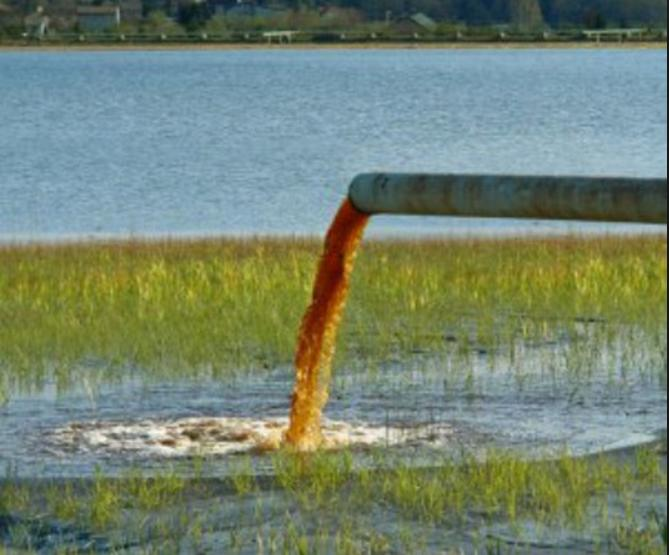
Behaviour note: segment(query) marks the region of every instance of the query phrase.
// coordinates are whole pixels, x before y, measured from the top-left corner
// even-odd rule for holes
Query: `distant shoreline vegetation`
[[[450,47],[454,48],[483,47],[545,47],[549,48],[572,47],[652,47],[665,48],[667,43],[666,33],[652,30],[629,34],[625,31],[611,30],[600,35],[586,35],[583,31],[575,30],[556,33],[500,32],[490,28],[478,28],[455,34],[404,34],[363,30],[343,31],[265,31],[261,30],[243,31],[233,31],[223,34],[210,34],[206,32],[136,33],[101,32],[97,33],[63,33],[47,37],[9,36],[0,34],[0,48],[43,47],[84,47],[92,45],[105,48],[177,46],[182,47],[215,46],[226,47],[254,47],[271,45],[279,47],[301,46],[381,48],[386,47]]]
[[[23,45],[93,43],[97,44],[188,43],[253,44],[257,43],[340,44],[375,43],[537,43],[554,44],[577,43],[667,43],[667,2],[662,0],[402,0],[281,0],[40,0],[35,3],[0,0],[0,44]]]

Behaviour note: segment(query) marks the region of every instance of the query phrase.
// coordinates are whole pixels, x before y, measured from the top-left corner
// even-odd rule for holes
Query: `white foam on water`
[[[215,417],[211,418],[187,418],[167,421],[149,420],[130,422],[106,422],[102,421],[76,422],[55,430],[48,434],[46,439],[50,447],[61,452],[79,452],[110,455],[129,454],[140,457],[161,457],[174,458],[200,455],[219,456],[247,453],[259,453],[276,450],[281,447],[288,422],[287,418],[256,419],[233,417]],[[445,442],[454,431],[446,424],[433,424],[424,427],[400,428],[368,425],[362,423],[324,420],[322,426],[324,449],[336,449],[350,447],[380,447],[416,443],[437,445]]]

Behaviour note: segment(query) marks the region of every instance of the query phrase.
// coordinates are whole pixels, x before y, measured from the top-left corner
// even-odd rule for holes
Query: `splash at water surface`
[[[133,458],[171,458],[190,457],[199,455],[218,456],[241,454],[261,454],[279,449],[288,426],[288,418],[198,417],[168,420],[104,421],[76,422],[50,432],[44,438],[44,442],[54,454],[78,453],[102,456],[125,456]],[[448,441],[453,432],[450,426],[443,424],[410,428],[370,425],[357,422],[345,422],[326,419],[319,423],[320,448],[327,449],[386,447],[417,443],[435,445]]]

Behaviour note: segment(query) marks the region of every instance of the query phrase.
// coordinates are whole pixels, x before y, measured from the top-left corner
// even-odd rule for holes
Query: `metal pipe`
[[[667,180],[630,178],[526,176],[392,174],[361,174],[354,179],[349,188],[349,199],[358,210],[371,214],[381,213],[486,217],[497,218],[521,218],[626,222],[667,224]]]

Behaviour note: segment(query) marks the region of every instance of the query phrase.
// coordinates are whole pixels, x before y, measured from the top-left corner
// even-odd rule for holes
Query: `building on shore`
[[[21,16],[11,7],[1,2],[0,3],[0,30],[4,29],[13,28],[20,28],[23,22]]]
[[[9,17],[13,14],[13,10],[8,6],[5,4],[0,2],[0,21],[4,20],[4,19]]]
[[[84,5],[77,6],[77,22],[80,30],[86,32],[99,32],[111,30],[119,26],[121,22],[121,8],[117,5],[104,5],[100,6]]]
[[[268,5],[264,6],[259,4],[252,0],[240,0],[234,5],[231,8],[214,0],[210,4],[215,9],[211,10],[216,14],[223,14],[229,17],[243,19],[247,18],[251,19],[254,18],[270,20],[287,14],[288,10],[283,5]]]
[[[42,6],[38,6],[35,12],[25,17],[24,20],[25,36],[32,38],[43,38],[48,35],[50,28],[50,19],[44,12]]]
[[[319,9],[319,15],[322,23],[340,28],[349,28],[359,24],[364,20],[364,16],[360,10],[353,8],[344,8],[336,6],[324,6]]]
[[[120,14],[121,20],[125,23],[137,23],[141,21],[143,17],[143,5],[141,0],[120,0]]]
[[[400,17],[392,23],[392,27],[395,33],[402,35],[431,34],[437,30],[438,24],[431,18],[423,13],[418,12],[412,15]]]

